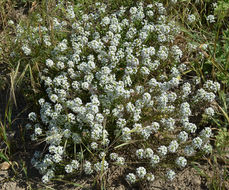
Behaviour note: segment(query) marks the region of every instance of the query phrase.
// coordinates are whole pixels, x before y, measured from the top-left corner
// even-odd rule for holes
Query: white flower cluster
[[[152,173],[147,173],[146,169],[143,167],[138,167],[136,170],[136,175],[133,173],[129,173],[126,177],[127,182],[131,184],[135,183],[137,179],[141,180],[145,178],[146,180],[150,182],[154,181],[155,177]]]
[[[214,82],[210,80],[207,80],[205,84],[204,83],[204,88],[209,91],[212,92],[216,93],[219,89],[220,91],[220,84],[218,82]]]
[[[193,14],[189,14],[191,15],[188,15],[187,19],[189,23],[191,23],[195,22],[196,18],[197,17]]]
[[[31,49],[29,48],[27,44],[24,44],[22,47],[23,52],[27,55],[30,55],[31,53]]]
[[[215,21],[215,16],[213,15],[208,15],[206,19],[209,23],[214,23]]]
[[[93,13],[81,15],[81,19],[73,19],[76,17],[73,6],[68,6],[65,12],[68,22],[64,23],[55,18],[53,19],[56,30],[65,28],[70,29],[68,38],[61,39],[52,50],[52,54],[44,62],[44,67],[41,76],[46,92],[45,96],[39,100],[40,108],[40,114],[30,113],[29,118],[33,124],[34,133],[32,136],[34,140],[44,138],[48,148],[46,152],[33,158],[33,165],[43,174],[43,182],[48,182],[55,174],[56,170],[68,173],[77,172],[81,167],[85,174],[100,173],[108,169],[111,164],[121,165],[142,160],[147,164],[137,166],[136,173],[129,173],[125,179],[132,184],[138,179],[143,180],[153,181],[155,177],[153,173],[147,173],[148,168],[163,167],[160,163],[167,162],[167,157],[174,157],[174,164],[181,168],[185,167],[188,163],[186,158],[200,151],[207,153],[211,150],[209,139],[212,134],[209,127],[201,131],[200,135],[196,134],[198,126],[190,122],[193,112],[199,103],[206,103],[208,108],[215,97],[215,93],[219,87],[218,83],[207,82],[202,89],[198,89],[191,83],[184,83],[181,78],[183,73],[188,67],[181,63],[183,53],[181,48],[174,44],[174,39],[179,33],[179,29],[175,22],[167,19],[165,8],[161,3],[156,3],[145,6],[141,3],[129,9],[121,7],[119,11],[107,15],[104,4],[98,4]],[[171,181],[175,176],[175,171],[169,170],[167,176]],[[209,115],[213,115],[212,110],[204,111]],[[82,155],[82,151],[87,160],[82,161]],[[195,20],[192,15],[189,20]],[[118,156],[126,152],[128,154]],[[131,152],[136,152],[135,156]]]

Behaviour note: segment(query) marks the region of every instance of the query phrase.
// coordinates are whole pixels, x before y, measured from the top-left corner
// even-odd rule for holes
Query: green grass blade
[[[9,164],[9,160],[6,155],[4,155],[1,151],[0,154],[0,158],[3,160],[8,162]]]

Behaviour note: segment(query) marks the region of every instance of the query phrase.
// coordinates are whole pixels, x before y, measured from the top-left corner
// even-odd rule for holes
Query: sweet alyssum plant
[[[32,29],[32,34],[21,48],[25,55],[33,55],[33,45],[42,43],[52,50],[48,57],[44,62],[45,66],[40,74],[46,93],[43,98],[39,99],[40,113],[33,112],[28,115],[31,122],[28,126],[33,130],[32,140],[36,141],[43,140],[46,144],[45,151],[36,151],[32,160],[34,167],[38,169],[43,176],[42,181],[47,184],[56,174],[66,174],[83,172],[87,175],[106,172],[112,165],[129,167],[125,178],[130,184],[140,180],[152,181],[163,173],[170,180],[174,179],[176,172],[187,166],[192,156],[197,154],[210,153],[212,148],[209,141],[212,134],[211,127],[201,129],[194,121],[204,113],[210,116],[214,115],[214,109],[210,106],[220,85],[216,82],[208,81],[202,86],[195,80],[187,80],[183,74],[190,67],[182,62],[184,52],[181,50],[190,50],[177,42],[176,37],[181,34],[179,28],[175,21],[169,20],[165,9],[161,3],[157,3],[145,5],[141,2],[135,7],[128,8],[122,7],[117,11],[109,14],[106,10],[106,5],[97,3],[95,8],[91,13],[77,12],[77,17],[71,4],[64,9],[64,17],[58,18],[53,18],[53,27],[40,26],[38,30]],[[51,33],[64,33],[58,43],[53,43],[51,39]],[[18,40],[23,31],[18,25]],[[63,9],[64,5],[59,5]]]

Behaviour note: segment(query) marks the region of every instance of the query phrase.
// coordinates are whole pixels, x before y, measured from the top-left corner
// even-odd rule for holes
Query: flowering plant
[[[85,174],[102,173],[107,171],[111,165],[122,166],[132,165],[137,169],[126,175],[126,180],[130,183],[134,183],[138,180],[144,180],[153,181],[159,175],[164,172],[170,181],[175,177],[175,172],[187,166],[189,160],[194,154],[210,153],[212,148],[208,139],[213,135],[210,127],[201,129],[194,123],[194,119],[204,113],[210,117],[214,115],[214,110],[211,106],[215,98],[215,94],[220,87],[217,82],[207,81],[202,89],[196,79],[187,83],[184,74],[188,69],[188,65],[181,62],[184,53],[175,38],[181,33],[177,23],[167,18],[166,11],[161,3],[147,4],[139,3],[138,6],[129,8],[121,7],[118,11],[108,14],[104,4],[97,3],[94,11],[89,14],[81,12],[77,16],[73,6],[69,5],[64,9],[65,17],[63,21],[53,17],[53,29],[55,33],[68,31],[57,43],[52,44],[49,29],[43,26],[43,43],[48,47],[54,46],[49,56],[45,61],[45,68],[41,71],[40,76],[47,94],[39,100],[40,113],[30,112],[29,118],[33,124],[27,124],[33,131],[32,140],[43,139],[47,145],[45,151],[41,152],[36,151],[31,163],[40,171],[44,183],[49,181],[58,173],[75,173],[83,171]],[[31,39],[21,48],[27,56],[33,52],[28,45],[35,41]],[[35,39],[40,36],[34,34]]]

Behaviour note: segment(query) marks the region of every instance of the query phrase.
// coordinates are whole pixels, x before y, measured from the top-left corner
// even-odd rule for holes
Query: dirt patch
[[[199,176],[194,168],[188,168],[183,171],[184,172],[179,173],[175,179],[171,182],[166,181],[163,179],[156,179],[154,182],[150,183],[140,183],[134,186],[130,186],[125,182],[124,178],[119,176],[118,178],[116,177],[111,184],[109,189],[116,190],[116,189],[123,190],[173,190],[203,190],[208,189],[207,186],[206,179],[202,177]]]
[[[208,189],[207,187],[207,183],[205,178],[199,176],[193,168],[188,168],[184,170],[184,171],[177,175],[176,180],[175,178],[173,182],[167,182],[162,179],[156,179],[153,183],[149,184],[150,183],[138,184],[133,186],[129,186],[126,182],[124,178],[125,177],[118,175],[123,172],[121,170],[116,168],[113,172],[114,173],[109,173],[109,177],[107,179],[107,185],[108,185],[107,189],[112,190],[204,190]],[[85,188],[79,187],[77,187],[73,185],[65,184],[57,184],[47,185],[50,187],[54,189],[59,189],[76,190],[82,189],[87,190],[101,189],[98,187],[92,187],[93,182],[93,178],[86,181],[85,179],[80,179],[82,180],[76,180],[75,183],[80,184]],[[1,181],[9,177],[7,172],[5,170],[4,172],[0,172],[0,183],[2,183],[2,190],[25,190],[30,186],[26,185],[22,185],[18,182],[13,181]],[[35,187],[38,188],[38,187],[42,188],[41,182],[38,181],[38,185]],[[36,186],[32,185],[30,185],[34,187]]]
[[[172,183],[165,182],[161,180],[157,180],[151,185],[149,189],[154,190],[160,189],[167,190],[202,190],[207,189],[206,182],[206,180],[198,175],[195,170],[196,169],[190,168],[188,168],[184,170],[184,171],[177,175],[177,176]]]
[[[6,181],[10,178],[8,178],[9,176],[8,171],[0,171],[0,185],[1,183],[0,188],[3,190],[25,190],[25,187],[20,187],[18,182],[8,181]]]
[[[25,190],[25,188],[23,187],[19,187],[17,183],[15,182],[10,182],[8,183],[4,183],[2,187],[2,190]]]
[[[213,182],[200,175],[195,168],[189,167],[185,169],[181,172],[177,174],[176,178],[171,182],[165,180],[160,178],[156,178],[154,182],[150,183],[144,182],[140,182],[135,184],[131,186],[126,182],[125,177],[126,172],[125,168],[121,168],[116,166],[112,166],[104,176],[105,182],[104,186],[105,186],[107,190],[204,190],[211,189],[209,185]],[[0,189],[5,190],[18,190],[37,189],[74,190],[101,190],[101,185],[95,183],[98,179],[92,176],[79,175],[72,177],[68,177],[61,181],[56,181],[45,185],[41,181],[41,177],[38,172],[38,171],[31,167],[28,167],[28,176],[26,177],[20,173],[16,178],[10,168],[8,171],[0,171]],[[211,168],[210,165],[205,164],[205,165],[200,166],[202,171],[207,175],[212,181],[216,175],[216,171]],[[229,189],[229,183],[225,181],[225,177],[222,177],[222,182],[225,185],[218,184],[219,189]],[[219,168],[219,170],[223,172],[224,170]]]

